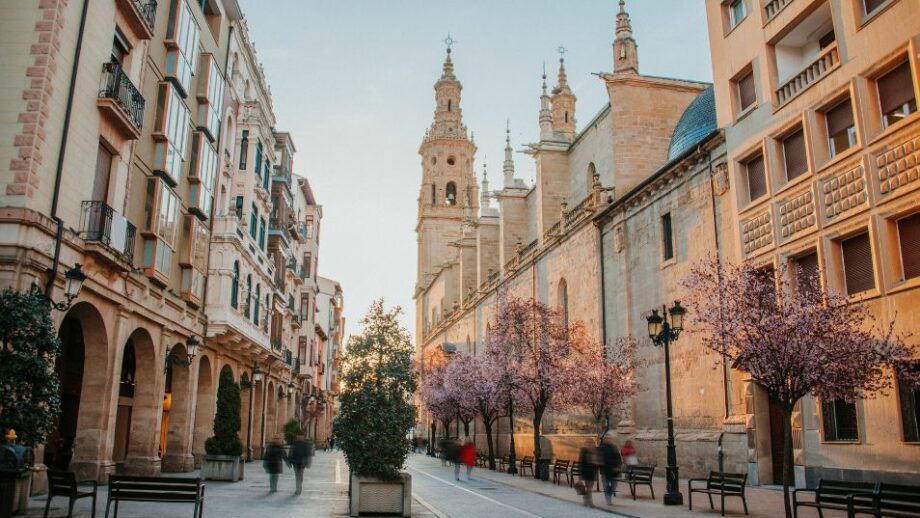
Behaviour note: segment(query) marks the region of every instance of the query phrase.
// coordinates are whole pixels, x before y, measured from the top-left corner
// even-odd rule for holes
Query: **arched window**
[[[587,173],[587,182],[588,190],[590,191],[593,185],[594,181],[594,177],[596,174],[596,165],[592,162],[588,164]]]
[[[240,277],[240,269],[239,262],[235,260],[233,267],[233,274],[231,282],[231,297],[230,302],[233,309],[238,309],[238,296]]]
[[[260,302],[261,296],[261,285],[257,283],[256,287],[254,304],[253,317],[253,322],[258,325],[259,321]]]
[[[431,188],[431,202],[432,206],[437,204],[436,200],[437,198],[436,189],[436,185],[432,183]]]
[[[128,340],[124,349],[120,375],[119,392],[120,397],[134,398],[136,365],[135,352],[132,340]]]
[[[452,112],[452,100],[448,100],[448,104],[447,106],[448,110],[446,111],[451,112]]]
[[[564,278],[559,281],[557,292],[557,304],[559,307],[562,315],[564,328],[568,328],[568,307],[567,284]]]
[[[566,112],[564,112],[564,122],[567,123],[569,122],[569,114],[566,110]]]
[[[244,303],[244,315],[248,318],[250,314],[250,309],[252,293],[252,275],[248,273],[246,283],[246,297]]]
[[[262,326],[263,330],[267,332],[268,328],[270,325],[271,316],[270,305],[270,294],[266,294],[265,299],[265,305],[266,317],[264,321]]]
[[[446,195],[445,199],[447,205],[456,205],[457,190],[454,182],[448,182],[446,189]]]

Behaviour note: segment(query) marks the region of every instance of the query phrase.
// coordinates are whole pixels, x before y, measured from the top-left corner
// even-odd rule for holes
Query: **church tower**
[[[613,45],[614,55],[614,73],[629,73],[638,74],[639,70],[637,44],[633,36],[631,22],[628,14],[625,10],[625,0],[619,0],[619,12],[616,18],[616,38]]]
[[[460,103],[462,86],[455,76],[450,47],[452,40],[448,37],[448,47],[441,77],[434,85],[436,104],[433,121],[424,138],[419,150],[421,156],[423,173],[418,202],[418,219],[416,228],[418,248],[417,282],[420,287],[445,264],[457,260],[458,251],[455,245],[461,238],[465,215],[478,214],[480,201],[479,189],[473,168],[476,148],[463,123]]]
[[[573,93],[567,82],[567,76],[564,64],[564,58],[560,56],[560,64],[558,74],[557,85],[553,88],[551,100],[552,110],[552,126],[554,133],[563,136],[566,140],[570,142],[574,140],[576,129],[575,109],[576,97]],[[560,52],[564,52],[565,48],[560,48]]]

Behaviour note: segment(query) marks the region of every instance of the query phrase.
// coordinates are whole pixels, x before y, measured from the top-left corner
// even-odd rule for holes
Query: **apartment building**
[[[312,421],[312,437],[320,444],[328,440],[332,433],[332,420],[335,414],[335,397],[338,392],[338,383],[339,363],[342,352],[345,320],[343,314],[344,297],[342,288],[339,282],[325,277],[318,277],[318,294],[316,300],[316,338],[309,362],[312,367],[313,382],[307,392],[309,396],[309,416]]]

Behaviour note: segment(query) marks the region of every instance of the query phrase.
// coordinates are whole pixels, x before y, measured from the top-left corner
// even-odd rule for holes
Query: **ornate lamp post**
[[[53,286],[53,276],[49,282],[46,291],[43,293],[39,290],[38,285],[33,282],[31,290],[35,293],[41,293],[51,308],[60,311],[67,311],[78,296],[83,284],[87,277],[80,264],[76,264],[65,273],[65,300],[61,302],[54,302],[49,295]]]
[[[170,365],[179,365],[190,366],[194,358],[197,354],[197,349],[200,344],[195,336],[193,335],[187,338],[185,343],[186,347],[186,358],[182,358],[178,356],[171,350],[169,350],[166,356],[166,363],[165,370],[168,370]]]
[[[655,345],[664,347],[665,355],[665,372],[667,416],[667,430],[668,434],[667,443],[666,490],[663,501],[665,505],[682,505],[683,497],[679,490],[678,471],[674,436],[669,351],[670,342],[675,342],[682,330],[683,318],[686,311],[681,305],[679,301],[675,301],[674,305],[669,310],[663,305],[661,314],[654,308],[647,318],[649,336]],[[667,317],[669,313],[670,323]]]

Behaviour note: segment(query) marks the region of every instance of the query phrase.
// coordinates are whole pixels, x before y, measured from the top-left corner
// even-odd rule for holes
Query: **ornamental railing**
[[[158,3],[156,0],[132,0],[133,2],[140,12],[145,22],[152,31],[154,28],[156,11]]]
[[[122,108],[130,121],[139,131],[142,127],[145,104],[144,98],[118,63],[108,62],[103,64],[103,72],[102,83],[99,93],[99,98],[106,98],[111,99]]]
[[[780,11],[794,0],[773,0],[766,3],[764,7],[765,11],[766,19],[768,21],[772,20]]]
[[[522,260],[527,257],[532,253],[535,252],[538,246],[538,240],[535,240],[530,243],[524,247],[519,250],[518,255],[519,259]]]
[[[800,72],[785,82],[776,90],[776,94],[778,105],[781,106],[788,102],[810,86],[825,76],[839,64],[839,54],[837,45],[835,44],[828,47],[821,52],[816,59],[809,64]]]
[[[127,262],[133,264],[134,246],[136,227],[123,216],[102,201],[83,201],[81,215],[81,230],[85,241],[100,243]]]

